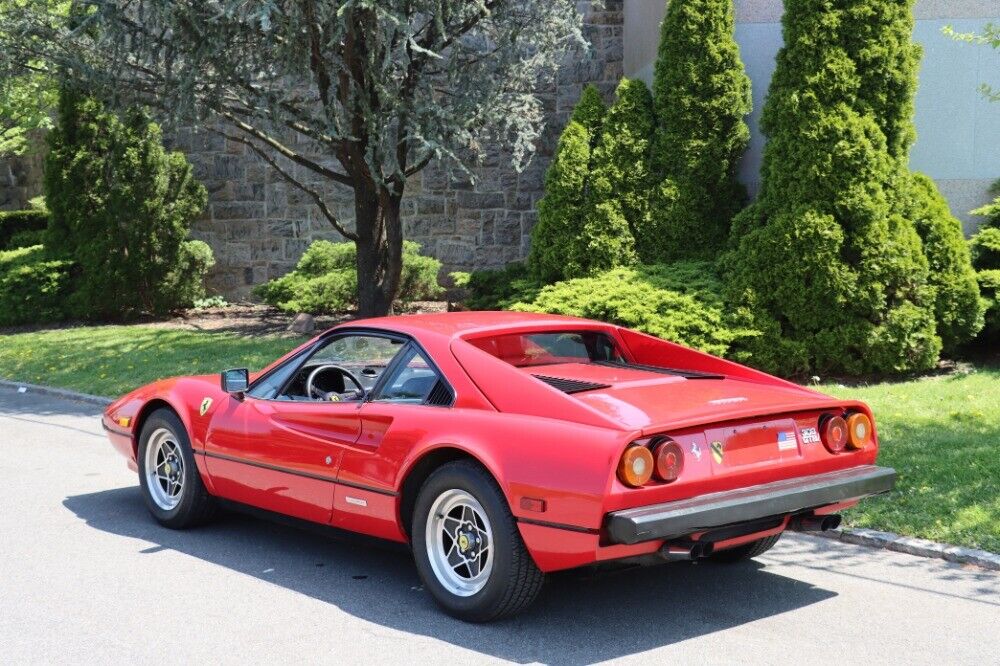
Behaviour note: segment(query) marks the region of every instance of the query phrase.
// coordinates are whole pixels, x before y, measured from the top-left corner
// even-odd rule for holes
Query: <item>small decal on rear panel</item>
[[[794,432],[784,431],[780,431],[777,436],[778,449],[781,451],[788,450],[793,450],[797,448],[797,444]]]
[[[710,446],[713,458],[717,464],[721,464],[723,462],[724,452],[724,446],[723,442],[719,441],[713,441]]]
[[[809,427],[801,429],[802,440],[804,444],[811,444],[820,443],[820,437],[816,428]]]

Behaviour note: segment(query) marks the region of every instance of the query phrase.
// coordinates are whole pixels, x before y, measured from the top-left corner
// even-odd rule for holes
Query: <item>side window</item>
[[[281,388],[298,369],[303,361],[310,352],[306,351],[290,359],[254,384],[247,393],[252,397],[265,400],[274,399]]]
[[[414,347],[410,347],[396,368],[393,375],[388,379],[374,398],[375,401],[411,404],[422,404],[449,405],[451,401],[451,392],[421,352]]]

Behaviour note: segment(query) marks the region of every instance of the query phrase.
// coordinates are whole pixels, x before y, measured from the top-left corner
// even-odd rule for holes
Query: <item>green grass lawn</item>
[[[820,389],[840,397],[862,399],[873,407],[882,443],[880,463],[896,468],[900,475],[897,490],[884,497],[869,500],[847,514],[849,525],[879,529],[1000,552],[1000,369],[980,368],[977,372],[855,387],[824,386]],[[139,325],[84,327],[0,336],[0,377],[73,389],[99,395],[116,396],[155,379],[180,374],[216,373],[227,367],[260,368],[299,343],[299,339],[275,336],[245,336],[220,332],[201,332]]]
[[[247,336],[221,332],[205,332],[137,325],[133,326],[103,326],[71,328],[0,336],[0,377],[33,383],[62,387],[97,395],[115,397],[157,379],[176,375],[217,373],[226,368],[243,367],[258,370],[301,343],[304,339],[275,336]]]
[[[821,390],[839,397],[862,399],[874,409],[881,445],[879,463],[896,469],[899,475],[896,491],[884,496],[867,500],[846,515],[849,526],[872,528],[1000,552],[1000,369],[980,368],[976,372],[857,387],[822,386]]]

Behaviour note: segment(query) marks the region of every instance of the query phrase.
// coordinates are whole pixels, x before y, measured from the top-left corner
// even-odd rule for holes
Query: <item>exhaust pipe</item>
[[[713,552],[713,544],[700,542],[674,542],[665,544],[658,551],[660,556],[667,561],[691,561],[706,557]]]
[[[823,532],[835,529],[841,524],[842,517],[838,514],[830,514],[821,516],[813,514],[806,514],[793,517],[789,523],[788,529],[793,531],[814,532]]]

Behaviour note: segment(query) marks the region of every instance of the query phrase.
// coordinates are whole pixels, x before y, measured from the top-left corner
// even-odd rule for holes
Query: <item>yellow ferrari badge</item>
[[[713,458],[717,464],[722,464],[724,455],[724,444],[720,441],[713,441],[710,446],[711,451]]]
[[[333,402],[337,402],[341,401],[341,400],[340,396],[335,393],[332,393],[329,397],[329,401]]]
[[[210,397],[205,397],[201,403],[200,408],[200,415],[203,416],[207,413],[211,406],[213,401]]]

